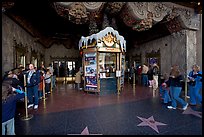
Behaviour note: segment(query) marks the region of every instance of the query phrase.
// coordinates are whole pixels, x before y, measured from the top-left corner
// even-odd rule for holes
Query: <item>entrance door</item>
[[[67,70],[68,77],[74,77],[76,72],[75,68],[76,70],[75,61],[67,61],[67,66],[68,72]]]
[[[76,62],[74,61],[69,61],[65,59],[56,59],[56,60],[52,62],[53,66],[54,70],[55,69],[57,77],[57,81],[60,82],[66,82],[64,83],[70,82],[72,82],[76,79],[72,77],[75,77],[76,72],[75,70],[75,66]]]

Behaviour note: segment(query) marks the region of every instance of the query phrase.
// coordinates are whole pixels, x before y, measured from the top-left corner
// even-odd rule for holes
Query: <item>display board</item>
[[[84,64],[85,80],[85,90],[92,91],[98,90],[97,89],[97,74],[96,67],[97,69],[96,58],[96,53],[85,53],[84,56],[84,62],[85,60]]]

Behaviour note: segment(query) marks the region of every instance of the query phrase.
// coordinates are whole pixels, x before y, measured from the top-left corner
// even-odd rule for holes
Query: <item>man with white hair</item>
[[[29,70],[26,76],[27,80],[26,79],[27,85],[28,97],[29,103],[28,108],[30,108],[34,106],[34,109],[38,109],[38,88],[39,78],[38,74],[34,68],[33,64],[30,64],[29,66]],[[34,95],[34,100],[33,98]]]

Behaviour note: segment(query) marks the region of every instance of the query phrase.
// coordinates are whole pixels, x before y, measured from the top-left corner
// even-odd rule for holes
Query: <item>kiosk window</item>
[[[99,53],[99,61],[98,65],[99,63],[100,78],[115,77],[116,69],[116,53]]]

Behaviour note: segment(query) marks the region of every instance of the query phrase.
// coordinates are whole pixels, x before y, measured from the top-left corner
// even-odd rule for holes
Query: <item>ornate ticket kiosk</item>
[[[81,50],[83,54],[82,65],[84,72],[84,90],[88,92],[94,92],[102,94],[116,93],[120,94],[121,89],[124,87],[124,80],[125,58],[126,46],[126,42],[124,39],[124,37],[119,35],[118,31],[117,31],[110,27],[108,27],[96,34],[90,35],[92,36],[84,37],[82,36],[79,42],[79,50]]]

